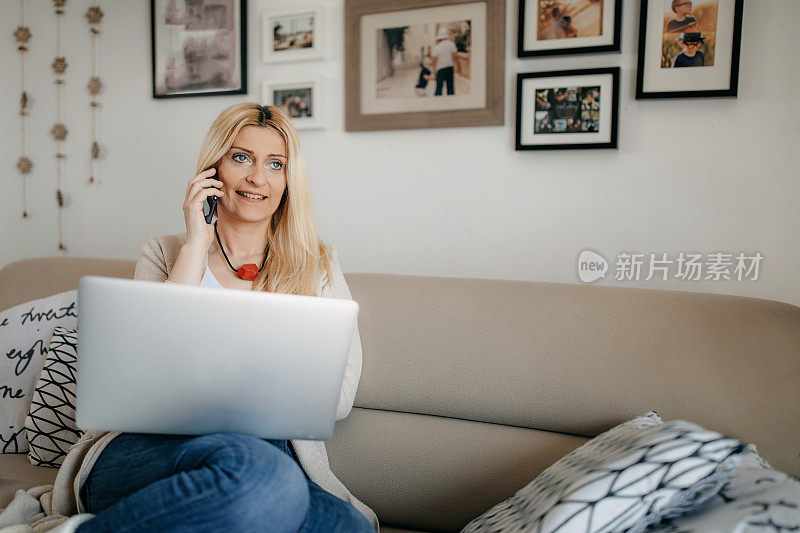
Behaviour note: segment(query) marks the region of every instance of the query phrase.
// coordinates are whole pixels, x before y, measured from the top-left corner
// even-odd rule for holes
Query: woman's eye
[[[240,162],[246,162],[247,158],[248,157],[244,154],[240,153],[237,153],[232,156],[232,157],[235,161]],[[237,156],[241,156],[245,158],[244,160],[236,159]]]
[[[277,165],[272,167],[275,170],[281,170],[283,167],[283,163],[279,161],[275,160],[274,160],[270,162],[270,165]]]

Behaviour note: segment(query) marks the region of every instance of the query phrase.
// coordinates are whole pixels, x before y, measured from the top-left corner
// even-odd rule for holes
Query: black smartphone
[[[215,212],[217,204],[218,198],[216,195],[206,197],[206,203],[204,207],[204,212],[205,220],[207,224],[211,224],[213,216]],[[215,173],[212,177],[219,179]],[[209,167],[207,170],[215,167]]]

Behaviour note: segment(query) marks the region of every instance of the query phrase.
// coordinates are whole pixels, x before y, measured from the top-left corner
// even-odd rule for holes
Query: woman
[[[97,515],[79,525],[76,532],[115,531],[373,531],[379,527],[374,512],[350,494],[330,470],[324,441],[268,440],[237,433],[184,436],[131,433],[88,432],[69,452],[86,456],[73,485],[78,493],[78,511]],[[277,107],[243,103],[230,106],[215,119],[202,147],[195,176],[188,181],[183,209],[187,233],[152,238],[145,244],[136,265],[134,279],[339,298],[351,298],[333,248],[319,240],[314,228],[306,170],[297,135],[287,115]],[[361,370],[361,343],[355,327],[335,419],[344,418],[351,410]],[[207,225],[202,209],[207,197],[217,196],[216,223]]]

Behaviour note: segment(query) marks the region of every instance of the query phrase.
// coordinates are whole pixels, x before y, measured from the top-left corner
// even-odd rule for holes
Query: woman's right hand
[[[218,188],[224,183],[216,178],[216,169],[212,167],[199,173],[188,182],[183,209],[187,231],[186,243],[196,243],[207,250],[214,237],[213,224],[207,224],[205,220],[204,205],[207,197],[212,196],[223,197],[224,193]]]

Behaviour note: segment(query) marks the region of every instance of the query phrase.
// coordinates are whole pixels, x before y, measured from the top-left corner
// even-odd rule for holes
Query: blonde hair
[[[197,173],[216,165],[232,146],[235,138],[241,129],[246,126],[271,127],[281,135],[287,146],[287,161],[286,166],[287,186],[269,225],[265,229],[269,251],[266,262],[254,281],[252,290],[261,291],[316,296],[315,287],[317,275],[324,270],[331,279],[330,248],[317,237],[313,216],[306,167],[296,131],[285,112],[277,106],[261,106],[256,103],[240,103],[229,106],[218,115],[209,129],[200,151],[197,167]]]

